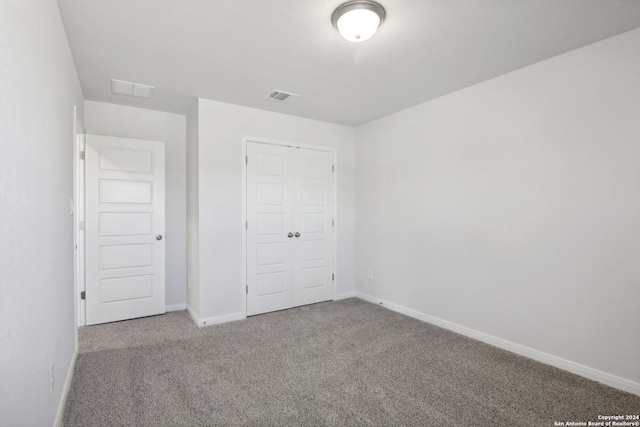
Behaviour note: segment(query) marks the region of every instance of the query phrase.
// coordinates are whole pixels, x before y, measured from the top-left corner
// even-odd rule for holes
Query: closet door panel
[[[294,227],[297,232],[294,243],[294,307],[333,299],[333,260],[334,236],[332,223],[334,212],[334,188],[333,157],[332,153],[305,149],[294,149],[293,207]]]
[[[252,315],[289,308],[293,306],[293,278],[294,272],[293,239],[287,236],[293,229],[293,153],[291,148],[250,142],[247,146],[248,165],[247,170],[247,315]]]

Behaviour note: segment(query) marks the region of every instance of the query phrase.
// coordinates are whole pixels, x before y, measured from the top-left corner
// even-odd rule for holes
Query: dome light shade
[[[386,15],[384,8],[380,5],[372,1],[352,1],[344,4],[334,11],[332,18],[332,23],[339,31],[342,36],[347,40],[354,42],[361,42],[366,40],[375,34],[379,25],[383,22]]]

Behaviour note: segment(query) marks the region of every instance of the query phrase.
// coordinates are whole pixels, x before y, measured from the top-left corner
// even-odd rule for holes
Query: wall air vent
[[[272,100],[289,104],[299,97],[299,95],[278,90],[274,90],[266,96],[267,99],[271,99]]]
[[[122,95],[137,97],[141,98],[150,99],[153,92],[154,87],[152,86],[145,85],[112,79],[111,84],[112,93]]]

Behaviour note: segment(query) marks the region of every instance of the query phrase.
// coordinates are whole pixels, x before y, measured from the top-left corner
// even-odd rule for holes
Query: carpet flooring
[[[81,328],[79,334],[79,352],[63,420],[65,426],[498,426],[554,426],[554,422],[597,421],[597,415],[636,414],[640,413],[640,397],[626,393],[356,299],[312,305],[198,329],[185,312]]]

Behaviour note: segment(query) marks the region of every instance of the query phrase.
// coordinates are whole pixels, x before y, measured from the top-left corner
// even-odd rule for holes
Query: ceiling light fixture
[[[363,1],[351,1],[342,5],[335,10],[332,16],[332,23],[339,31],[342,36],[346,39],[353,42],[361,42],[366,40],[373,36],[386,17],[386,13],[383,7],[379,4],[373,1]]]

